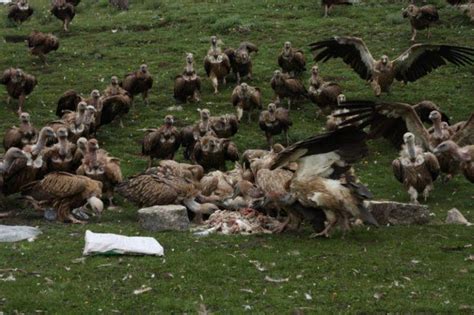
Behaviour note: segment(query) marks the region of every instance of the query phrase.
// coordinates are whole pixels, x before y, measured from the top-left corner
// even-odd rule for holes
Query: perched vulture
[[[46,59],[45,55],[52,51],[56,51],[59,47],[59,42],[58,38],[50,33],[48,34],[36,31],[34,31],[28,36],[27,43],[30,53],[39,57],[43,63],[46,63]]]
[[[66,128],[59,128],[56,134],[58,142],[51,147],[46,150],[43,157],[45,164],[46,162],[47,171],[48,173],[56,171],[62,171],[70,173],[75,173],[77,165],[81,162],[75,154],[76,150],[76,144],[69,142],[68,137],[68,132]]]
[[[164,125],[157,129],[147,129],[143,140],[142,149],[142,154],[149,157],[148,168],[152,167],[153,159],[168,159],[173,160],[175,154],[179,148],[181,143],[181,134],[175,126],[174,128],[174,117],[171,115],[166,115],[164,121]]]
[[[274,103],[270,103],[267,110],[261,112],[259,120],[259,126],[261,130],[265,132],[266,139],[270,149],[273,145],[273,136],[279,134],[284,133],[286,140],[286,145],[289,145],[288,130],[292,123],[289,117],[289,110],[282,108],[277,108]]]
[[[4,71],[0,80],[0,84],[6,85],[8,96],[7,103],[10,104],[10,98],[18,99],[18,114],[20,115],[23,111],[23,106],[27,95],[29,95],[37,84],[37,81],[35,77],[26,73],[22,70],[18,68],[9,68]]]
[[[227,160],[234,162],[239,160],[239,153],[236,145],[228,139],[218,138],[211,134],[207,134],[198,139],[193,149],[191,159],[195,163],[201,165],[206,172],[213,169],[226,171],[225,164]]]
[[[9,4],[8,18],[16,23],[21,23],[25,21],[33,14],[34,10],[29,5],[28,1],[26,0],[18,0],[15,2],[13,2]]]
[[[75,9],[74,5],[70,3],[66,0],[53,0],[52,4],[53,6],[51,10],[51,13],[57,18],[63,22],[63,28],[67,33],[69,26],[70,22],[74,19],[75,15]]]
[[[129,94],[126,90],[119,86],[118,77],[112,76],[111,83],[106,89],[103,96],[100,100],[100,110],[96,109],[101,112],[100,113],[97,118],[97,125],[100,126],[111,123],[113,121],[117,118],[119,119],[119,124],[122,129],[124,126],[122,117],[128,113],[131,106],[132,100]]]
[[[453,140],[449,140],[444,142],[443,142],[436,147],[434,151],[435,155],[449,155],[454,162],[459,163],[459,167],[466,179],[473,183],[474,183],[474,145],[469,145],[462,147],[458,146]]]
[[[140,65],[140,69],[134,72],[127,74],[123,80],[119,85],[124,88],[131,96],[133,100],[134,95],[142,94],[142,97],[145,104],[148,104],[148,91],[152,88],[153,84],[153,78],[148,70],[148,66],[145,64]]]
[[[175,77],[174,90],[174,97],[177,102],[181,103],[185,103],[189,100],[196,102],[200,102],[201,84],[201,80],[194,69],[194,61],[193,54],[189,53],[186,57],[186,66],[182,74]]]
[[[303,83],[299,79],[290,77],[286,74],[284,74],[279,70],[275,70],[270,83],[272,88],[276,94],[276,98],[275,102],[278,106],[280,104],[280,100],[284,98],[288,98],[288,109],[291,109],[292,102],[301,97],[308,97],[307,91]]]
[[[427,5],[419,7],[411,3],[406,9],[404,9],[402,14],[404,18],[409,18],[412,30],[412,34],[411,41],[415,41],[417,32],[417,30],[421,30],[428,29],[428,38],[432,37],[431,36],[430,26],[439,20],[438,12],[435,6],[431,5]]]
[[[204,67],[207,75],[211,80],[214,90],[214,94],[218,93],[219,82],[222,82],[225,86],[226,82],[226,76],[230,73],[231,67],[230,61],[228,56],[224,53],[222,53],[221,49],[218,45],[218,41],[216,37],[212,35],[211,40],[211,46],[204,60]]]
[[[95,214],[100,215],[103,210],[103,203],[99,198],[101,197],[102,183],[84,176],[76,175],[64,172],[54,172],[47,175],[42,180],[33,182],[22,188],[22,195],[27,196],[33,204],[36,204],[38,208],[44,208],[44,205],[52,206],[57,212],[57,219],[62,222],[81,223],[85,223],[75,218],[72,212],[75,208],[80,208],[84,209],[89,205]]]
[[[250,55],[253,52],[258,52],[257,46],[249,42],[242,42],[237,49],[229,48],[225,50],[225,54],[228,56],[232,70],[235,75],[237,80],[237,84],[240,84],[241,78],[247,76],[249,80],[252,80],[252,61]]]
[[[306,63],[304,54],[302,50],[296,49],[292,47],[291,42],[288,41],[284,43],[284,46],[278,58],[278,64],[281,68],[283,73],[288,73],[293,76],[299,76],[302,72],[306,71]]]
[[[405,82],[413,82],[428,74],[434,70],[450,62],[458,66],[470,65],[474,64],[474,48],[445,45],[425,44],[415,44],[393,61],[389,60],[388,56],[383,55],[380,60],[375,60],[372,56],[368,48],[361,38],[353,37],[334,37],[330,39],[310,44],[311,50],[313,52],[315,61],[321,61],[325,62],[332,58],[341,58],[344,62],[352,67],[355,72],[363,79],[370,82],[376,96],[380,96],[382,92],[389,93],[392,84],[394,80]]]
[[[8,129],[5,133],[4,137],[3,144],[5,151],[12,147],[22,148],[26,145],[30,145],[34,144],[37,140],[38,135],[36,129],[32,125],[30,121],[30,115],[24,112],[20,114],[19,121],[19,127],[14,126]]]
[[[248,112],[248,121],[250,124],[252,111],[262,109],[262,98],[260,89],[255,87],[250,86],[246,83],[242,83],[235,87],[232,93],[231,97],[231,101],[233,105],[236,109],[237,114],[237,118],[240,123],[244,111]]]
[[[418,204],[418,194],[422,194],[426,203],[426,201],[430,192],[434,188],[433,183],[437,178],[440,172],[440,166],[437,159],[433,153],[429,152],[424,152],[423,149],[415,144],[415,136],[411,133],[407,132],[403,137],[405,145],[404,145],[399,157],[392,162],[392,167],[395,178],[404,185],[408,192],[412,203]]]
[[[122,182],[122,174],[120,166],[120,161],[116,158],[109,156],[109,154],[103,150],[99,150],[99,146],[96,139],[89,139],[87,146],[87,152],[83,159],[82,164],[76,171],[77,175],[82,175],[101,182],[103,186],[102,191],[109,202],[108,208],[112,208],[115,207],[113,201],[113,195],[115,186],[121,182]]]
[[[321,3],[324,7],[324,17],[328,17],[328,14],[334,5],[351,5],[354,3],[358,2],[358,0],[322,0]]]
[[[229,138],[233,136],[237,133],[239,126],[239,122],[236,116],[232,114],[225,114],[220,116],[212,116],[209,118],[210,128],[215,133],[218,138]]]
[[[184,159],[191,159],[192,152],[195,144],[198,139],[208,133],[214,134],[211,128],[210,115],[210,111],[207,109],[198,109],[200,116],[200,120],[193,125],[188,126],[184,127],[181,131],[181,144],[184,148]]]
[[[329,231],[339,222],[345,230],[350,229],[349,218],[358,218],[366,223],[377,225],[376,221],[364,205],[364,200],[373,197],[365,186],[358,182],[351,169],[351,165],[367,155],[368,149],[365,142],[366,134],[358,128],[353,126],[349,126],[329,133],[318,135],[298,142],[280,152],[275,158],[270,167],[272,169],[287,165],[291,162],[298,162],[298,167],[289,185],[289,192],[284,196],[280,196],[280,202],[285,203],[287,207],[298,201],[304,208],[322,209],[326,216],[328,223],[324,230],[312,236],[328,235]]]
[[[338,83],[332,82],[325,82],[319,75],[319,69],[317,65],[314,65],[311,70],[311,77],[309,80],[309,86],[308,93],[309,99],[319,107],[324,114],[330,114],[337,107],[338,103],[338,98],[342,93],[342,87]]]
[[[23,182],[17,182],[19,173],[21,177],[22,172],[26,167],[27,157],[21,149],[15,147],[11,147],[5,153],[0,161],[0,196],[11,194],[18,192]],[[25,175],[31,175],[26,173]],[[26,184],[27,182],[23,183]]]

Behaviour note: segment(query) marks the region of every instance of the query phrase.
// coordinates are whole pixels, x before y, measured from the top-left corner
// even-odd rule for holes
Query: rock
[[[446,224],[458,224],[463,225],[470,226],[473,224],[468,221],[467,220],[459,210],[455,208],[452,209],[447,212]]]
[[[190,224],[186,208],[180,205],[164,205],[162,206],[155,206],[147,208],[143,208],[138,211],[139,222],[142,228],[151,231],[159,231],[172,230],[183,231],[188,230]]]
[[[415,224],[420,225],[429,223],[430,219],[429,210],[427,206],[423,205],[402,203],[390,201],[369,201],[367,207],[380,225],[413,225]]]

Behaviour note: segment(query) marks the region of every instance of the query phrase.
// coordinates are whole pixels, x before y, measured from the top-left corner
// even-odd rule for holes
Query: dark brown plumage
[[[12,194],[18,192],[23,182],[18,182],[19,177],[17,176],[32,175],[23,171],[27,166],[27,157],[24,152],[20,148],[12,147],[7,150],[0,161],[0,197],[6,195]],[[27,183],[28,179],[27,178],[25,184]]]
[[[234,162],[239,160],[239,153],[236,145],[228,139],[218,138],[210,134],[206,134],[198,140],[194,146],[191,158],[192,161],[200,165],[207,171],[214,169],[217,170],[226,170],[225,164],[227,160]]]
[[[129,8],[129,1],[127,0],[109,0],[109,4],[110,4],[115,7],[119,9],[120,10],[128,10]]]
[[[120,127],[124,129],[123,119],[122,121],[123,116],[129,112],[131,105],[131,99],[128,95],[120,94],[104,97],[101,99],[102,105],[102,109],[100,113],[100,119],[98,125],[99,126],[111,123],[113,121],[118,118]]]
[[[70,173],[74,174],[77,168],[78,162],[75,155],[76,148],[76,144],[69,142],[68,137],[68,132],[66,128],[59,128],[56,134],[58,142],[51,147],[45,150],[43,157],[45,164],[46,162],[47,172],[50,173],[56,171],[61,171]]]
[[[292,47],[291,42],[288,41],[284,43],[284,46],[278,58],[278,64],[281,68],[284,73],[289,73],[293,76],[297,76],[306,70],[306,63],[304,54],[302,50],[296,49]]]
[[[231,102],[236,109],[237,114],[237,118],[240,123],[244,111],[248,112],[248,121],[250,124],[252,111],[257,110],[262,110],[262,105],[261,92],[259,88],[254,87],[250,86],[246,83],[242,83],[234,88],[231,97]]]
[[[252,80],[252,62],[250,54],[253,52],[258,52],[258,47],[250,42],[242,42],[237,49],[229,48],[223,52],[228,56],[232,70],[235,75],[237,80],[237,84],[240,84],[242,78],[246,77],[250,80]]]
[[[173,160],[176,152],[179,148],[181,143],[181,133],[174,125],[174,117],[170,115],[167,115],[164,120],[164,125],[156,129],[147,129],[142,144],[142,154],[149,157],[148,168],[152,167],[153,159],[168,159]]]
[[[33,31],[29,36],[27,40],[27,44],[31,54],[38,56],[46,64],[46,59],[45,55],[52,51],[56,51],[59,47],[59,41],[57,37],[50,33],[44,33],[36,31]]]
[[[328,17],[328,15],[334,5],[351,5],[355,2],[358,2],[355,0],[322,0],[321,3],[324,7],[324,17]]]
[[[8,129],[5,133],[3,141],[3,144],[5,151],[12,147],[22,148],[26,145],[30,145],[34,144],[37,140],[38,134],[36,129],[32,125],[30,121],[30,115],[27,113],[21,113],[19,118],[19,127],[14,126]]]
[[[66,33],[69,29],[69,26],[70,22],[74,19],[75,15],[75,9],[74,5],[65,0],[53,0],[51,12],[54,16],[63,22],[63,28]]]
[[[289,117],[289,110],[282,108],[277,108],[274,103],[270,103],[267,110],[261,112],[259,120],[259,126],[261,130],[265,132],[266,139],[270,149],[273,145],[273,136],[283,132],[286,140],[286,145],[289,145],[288,131],[290,126],[293,124]]]
[[[204,60],[204,67],[207,75],[211,80],[214,90],[214,94],[217,94],[218,92],[219,83],[222,82],[225,86],[226,82],[226,76],[231,72],[231,66],[229,58],[225,53],[222,53],[221,49],[218,45],[218,41],[216,36],[211,36],[211,46]]]
[[[218,138],[229,138],[233,136],[238,132],[239,124],[238,120],[236,116],[232,114],[225,114],[220,116],[210,116],[209,121],[211,130],[215,133]]]
[[[403,12],[403,18],[409,18],[412,30],[412,34],[411,41],[415,41],[417,32],[417,30],[421,30],[428,29],[428,38],[432,37],[431,36],[430,26],[439,20],[438,12],[435,6],[431,5],[427,5],[419,7],[411,3]]]
[[[182,145],[185,149],[183,153],[185,159],[191,159],[192,152],[195,144],[198,139],[208,133],[215,135],[211,128],[210,117],[210,111],[207,109],[198,109],[200,116],[200,120],[194,124],[186,127],[182,128],[181,133],[181,137]]]
[[[9,103],[11,98],[18,100],[18,112],[19,116],[23,111],[23,106],[27,95],[31,93],[37,84],[37,81],[35,77],[26,73],[22,70],[18,68],[9,68],[4,71],[0,80],[0,84],[6,85],[8,96],[7,103]]]
[[[276,97],[275,103],[279,106],[281,99],[288,98],[288,109],[291,109],[291,104],[297,99],[303,97],[308,97],[307,91],[303,83],[299,79],[290,77],[286,74],[281,73],[281,71],[277,70],[274,73],[270,83],[273,90],[274,90]]]
[[[308,91],[309,99],[319,107],[323,113],[323,114],[327,115],[337,108],[339,95],[343,94],[342,93],[342,87],[338,83],[332,82],[325,82],[319,75],[319,69],[317,65],[314,65],[311,70],[311,77],[309,80],[309,86]]]
[[[81,1],[82,0],[66,0],[66,2],[72,4],[74,6],[78,6]]]
[[[451,163],[459,163],[459,168],[462,172],[466,179],[473,183],[474,183],[474,145],[460,146],[453,141],[451,139],[440,144],[435,148],[434,152],[436,156],[445,155],[451,157]]]
[[[175,77],[174,90],[174,97],[177,103],[185,103],[189,100],[196,102],[200,102],[201,84],[201,80],[194,69],[194,61],[193,54],[189,53],[186,57],[186,66],[182,74]]]
[[[123,80],[119,85],[124,88],[131,96],[133,100],[134,95],[142,94],[143,101],[148,105],[148,94],[153,85],[153,78],[148,70],[148,66],[145,64],[140,65],[140,69],[134,72],[127,74]]]
[[[10,3],[8,11],[8,18],[16,23],[22,23],[26,21],[33,13],[34,12],[33,8],[31,8],[27,0],[18,0],[11,3]]]

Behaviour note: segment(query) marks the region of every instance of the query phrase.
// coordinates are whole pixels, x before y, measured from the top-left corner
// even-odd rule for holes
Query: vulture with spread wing
[[[415,81],[428,74],[434,70],[448,63],[452,63],[457,66],[464,66],[474,64],[474,49],[472,48],[447,45],[423,44],[415,44],[394,60],[390,61],[388,55],[383,55],[380,60],[374,59],[368,48],[362,39],[355,37],[334,37],[327,40],[316,42],[309,45],[314,55],[314,60],[325,62],[332,58],[340,58],[347,64],[363,79],[370,82],[376,96],[380,96],[382,92],[389,93],[392,84],[394,80],[401,81],[405,83]]]
[[[185,103],[189,100],[195,102],[200,102],[201,84],[201,80],[194,69],[194,58],[192,53],[188,53],[186,57],[186,66],[182,74],[175,77],[174,90],[174,97],[177,103]]]
[[[7,102],[9,104],[11,98],[18,99],[18,114],[21,114],[23,111],[23,106],[25,102],[26,96],[30,94],[38,83],[35,77],[26,73],[22,70],[18,68],[9,68],[4,71],[0,80],[0,84],[6,85],[8,95]]]
[[[156,129],[147,129],[143,140],[142,149],[142,154],[149,157],[148,168],[152,167],[153,159],[174,159],[175,154],[179,148],[181,143],[181,133],[174,125],[174,117],[171,115],[166,115],[164,121],[164,125]]]

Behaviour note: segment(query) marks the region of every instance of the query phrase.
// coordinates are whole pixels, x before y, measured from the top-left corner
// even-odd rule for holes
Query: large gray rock
[[[420,225],[429,223],[430,219],[429,210],[427,206],[414,204],[401,203],[390,201],[370,201],[368,204],[368,208],[377,221],[381,225],[385,225],[389,224],[394,225],[412,225],[416,224]]]
[[[147,208],[143,208],[138,211],[139,222],[142,228],[151,231],[160,231],[171,230],[184,231],[189,229],[190,224],[186,208],[180,205],[165,205],[163,206],[155,206]]]

